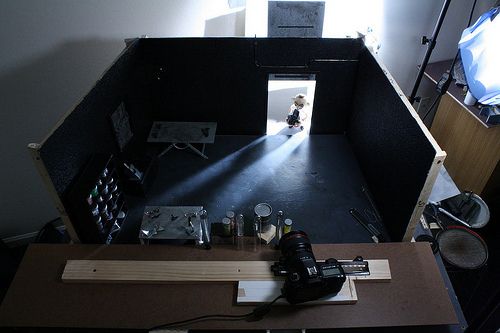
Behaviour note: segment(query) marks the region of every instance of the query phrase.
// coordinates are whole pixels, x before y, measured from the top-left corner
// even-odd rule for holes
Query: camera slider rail
[[[339,263],[340,265],[343,269],[345,274],[349,276],[370,275],[370,273],[368,261],[363,260],[362,256],[358,256],[352,261],[340,261]]]
[[[332,258],[325,260],[326,263],[333,262],[338,263],[344,271],[345,275],[350,276],[363,276],[370,275],[369,265],[368,261],[364,260],[361,256],[358,256],[351,261],[338,261]],[[284,266],[284,263],[280,262],[276,262],[271,266],[271,270],[272,270],[275,276],[286,276],[288,273]],[[320,259],[318,262],[322,262]]]

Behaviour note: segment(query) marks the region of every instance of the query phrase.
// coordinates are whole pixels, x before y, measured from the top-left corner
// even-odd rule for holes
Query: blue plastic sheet
[[[496,17],[500,10],[500,7],[496,7],[487,12],[480,17],[475,24],[463,31],[459,45],[462,61],[469,90],[479,103],[489,105],[493,105],[500,104],[500,18]]]

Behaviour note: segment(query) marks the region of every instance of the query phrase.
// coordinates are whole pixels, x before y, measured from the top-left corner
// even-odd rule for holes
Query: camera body
[[[289,303],[294,304],[315,300],[328,295],[334,296],[341,290],[342,286],[346,280],[346,276],[342,267],[335,258],[328,259],[324,262],[317,262],[314,256],[310,242],[306,234],[302,231],[293,231],[284,235],[281,239],[279,245],[282,255],[279,262],[274,264],[271,268],[275,275],[280,276],[285,276],[286,280],[282,289],[282,293],[286,298]]]
[[[290,126],[294,126],[300,124],[300,111],[297,109],[295,109],[291,114],[287,116],[287,124]]]

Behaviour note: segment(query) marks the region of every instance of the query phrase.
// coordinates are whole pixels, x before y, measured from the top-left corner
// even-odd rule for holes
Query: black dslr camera
[[[292,113],[291,115],[288,115],[286,120],[288,125],[290,126],[294,126],[301,123],[299,118],[300,112],[298,109],[295,109]]]
[[[346,276],[342,267],[335,258],[328,259],[323,263],[318,263],[315,259],[308,236],[302,231],[292,231],[284,235],[280,240],[279,245],[282,255],[279,262],[272,264],[271,269],[276,276],[286,276],[286,280],[282,289],[282,293],[290,304],[295,304],[318,299],[325,296],[330,295],[335,296],[341,289],[343,284],[346,280]]]

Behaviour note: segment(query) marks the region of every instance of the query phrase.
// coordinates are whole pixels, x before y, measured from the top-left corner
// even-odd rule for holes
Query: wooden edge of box
[[[402,241],[411,241],[415,231],[416,227],[419,222],[429,198],[437,177],[441,168],[446,157],[446,152],[440,150],[436,155],[433,161],[425,182],[414,209],[412,214],[404,236]]]
[[[36,168],[50,196],[54,203],[56,208],[60,215],[62,221],[66,228],[71,240],[76,243],[80,243],[80,240],[69,217],[61,200],[50,177],[43,161],[41,158],[40,153],[41,144],[35,143],[28,144],[28,149],[33,160]]]

